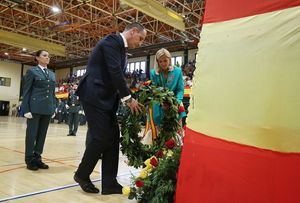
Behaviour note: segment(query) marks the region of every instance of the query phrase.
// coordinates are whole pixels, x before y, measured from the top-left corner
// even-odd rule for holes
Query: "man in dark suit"
[[[36,59],[38,62],[38,66],[33,67],[27,71],[24,78],[22,107],[24,111],[24,115],[27,119],[27,124],[25,146],[25,161],[29,170],[48,169],[49,167],[48,165],[42,162],[41,155],[43,151],[45,140],[50,119],[54,115],[56,103],[55,96],[55,74],[50,70],[46,68],[50,60],[48,51],[43,50],[39,50],[36,54]]]
[[[78,169],[75,174],[74,178],[85,192],[92,193],[97,193],[100,191],[91,183],[90,176],[102,154],[102,195],[115,194],[122,194],[122,186],[117,182],[116,178],[118,170],[119,152],[119,141],[120,133],[116,113],[120,99],[127,104],[133,113],[139,113],[141,106],[136,100],[131,97],[130,91],[126,84],[124,76],[127,64],[127,56],[126,52],[127,48],[135,48],[140,46],[146,37],[146,30],[141,24],[136,22],[126,26],[124,32],[117,34],[110,34],[98,42],[89,59],[87,67],[87,72],[81,80],[77,90],[78,95],[82,104],[87,119],[88,125],[89,142],[88,142],[81,162]]]
[[[79,122],[79,116],[80,104],[79,97],[76,95],[74,90],[72,88],[69,92],[69,96],[68,99],[66,106],[66,107],[68,110],[69,115],[68,118],[69,132],[68,136],[76,136],[77,131]]]

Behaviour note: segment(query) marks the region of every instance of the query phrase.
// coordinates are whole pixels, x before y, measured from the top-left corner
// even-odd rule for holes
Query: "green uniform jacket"
[[[71,113],[75,113],[79,112],[80,108],[81,108],[80,105],[79,97],[75,94],[70,94],[68,98],[68,99],[67,103],[69,107],[68,112]]]
[[[56,103],[55,96],[55,73],[48,69],[48,77],[42,69],[37,66],[28,70],[24,78],[23,89],[23,97],[22,106],[24,110],[24,114],[29,112],[44,115],[53,115],[55,110]]]

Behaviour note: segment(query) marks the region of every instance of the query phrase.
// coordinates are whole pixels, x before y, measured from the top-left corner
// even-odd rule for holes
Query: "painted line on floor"
[[[79,157],[65,157],[67,158],[61,157],[63,158],[58,158],[50,160],[45,161],[45,163],[51,163],[59,161],[65,164],[65,165],[68,164],[64,162],[66,161],[70,161],[79,160]],[[0,165],[0,168],[12,166],[22,165],[26,166],[25,162],[21,162],[19,163],[15,163]]]
[[[2,202],[14,200],[29,197],[33,196],[47,193],[57,191],[66,189],[79,186],[78,182],[73,184],[71,184],[63,186],[53,188],[39,191],[34,192],[25,194],[19,195],[14,196],[2,199],[0,199],[0,202]],[[124,174],[117,176],[117,178],[126,176],[134,174],[140,171],[134,171],[136,172],[132,172]],[[101,179],[95,179],[97,180],[92,180],[92,182],[97,182],[103,180]]]
[[[43,156],[43,160],[50,161],[47,163],[52,162],[53,162],[69,166],[75,168],[77,168],[77,166],[71,164],[67,164],[61,161],[56,161],[55,159],[51,159],[44,157]],[[21,154],[23,154],[24,156],[25,153],[21,151],[12,149],[5,147],[0,146],[0,149],[3,149],[15,152]]]
[[[19,166],[21,167],[17,167],[9,169],[8,169],[1,171],[0,170],[0,174],[3,173],[13,171],[18,169],[25,168],[25,166]]]
[[[19,163],[14,163],[8,164],[0,165],[0,169],[2,167],[14,166],[19,165],[25,165],[25,163],[23,162]]]
[[[17,150],[12,149],[5,147],[0,146],[1,149],[3,149],[7,150],[21,154],[26,154],[24,152]]]

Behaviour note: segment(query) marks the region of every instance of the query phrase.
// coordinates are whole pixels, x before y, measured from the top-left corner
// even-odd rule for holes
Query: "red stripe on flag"
[[[300,0],[225,0],[207,0],[206,3],[205,10],[204,23],[220,22],[223,21],[239,18],[260,14],[288,8],[298,6],[300,6]]]
[[[193,203],[206,202],[204,203],[217,202],[227,203],[236,202],[250,203],[257,202],[270,202],[274,203],[289,202],[300,202],[300,153],[282,153],[248,146],[213,138],[191,130],[187,128],[182,154],[178,177],[176,196],[176,203]]]

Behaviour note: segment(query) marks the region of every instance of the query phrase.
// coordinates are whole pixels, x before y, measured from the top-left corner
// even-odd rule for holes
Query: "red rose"
[[[147,81],[143,83],[144,86],[148,86],[151,85],[152,81],[150,80]]]
[[[144,186],[144,182],[139,180],[138,179],[135,183],[137,187],[143,187]]]
[[[175,144],[175,141],[172,139],[169,140],[165,142],[165,146],[169,149],[170,149],[174,148]]]
[[[178,111],[180,113],[185,112],[184,106],[179,106]]]
[[[163,157],[163,152],[164,151],[160,150],[156,152],[156,157],[161,158]]]
[[[155,167],[159,166],[158,165],[158,162],[156,158],[154,157],[153,156],[150,160],[150,164]]]

